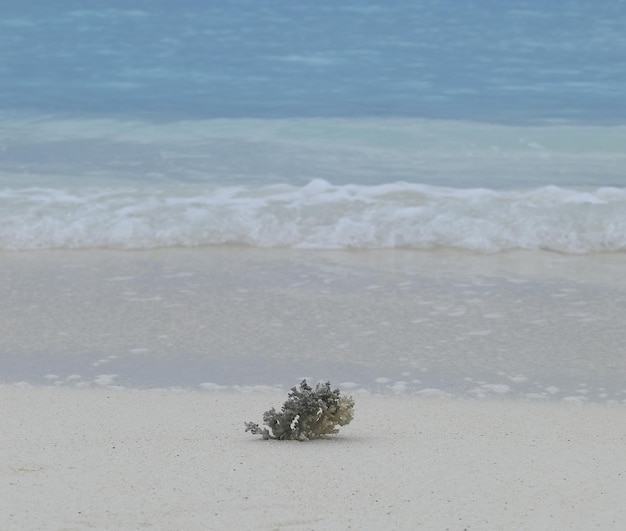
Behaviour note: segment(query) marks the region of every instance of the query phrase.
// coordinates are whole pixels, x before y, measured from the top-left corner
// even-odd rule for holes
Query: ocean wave
[[[6,250],[113,248],[118,249],[147,249],[167,247],[192,247],[231,244],[269,248],[334,249],[436,248],[449,247],[487,253],[518,249],[540,249],[573,254],[626,251],[626,189],[615,187],[587,189],[550,186],[524,190],[507,190],[447,188],[400,182],[374,186],[354,185],[335,185],[323,180],[315,180],[302,187],[288,185],[220,187],[135,188],[67,190],[48,188],[6,189],[0,192],[0,248]]]

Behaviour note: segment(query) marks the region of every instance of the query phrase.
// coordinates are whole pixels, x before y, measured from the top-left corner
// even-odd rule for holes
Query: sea
[[[214,390],[289,385],[301,377],[338,380],[353,391],[465,396],[521,396],[527,398],[626,401],[624,336],[626,235],[626,1],[490,2],[475,0],[346,0],[342,2],[105,0],[96,3],[5,0],[0,21],[0,258],[4,263],[0,381],[68,385],[188,386]],[[523,306],[523,318],[510,316]]]

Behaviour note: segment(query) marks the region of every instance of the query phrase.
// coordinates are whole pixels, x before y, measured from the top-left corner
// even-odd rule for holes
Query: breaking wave
[[[323,180],[315,180],[304,186],[276,185],[267,186],[146,188],[91,189],[72,192],[49,188],[6,189],[0,192],[0,248],[10,250],[111,248],[116,249],[146,249],[168,247],[192,247],[231,244],[271,248],[340,249],[429,248],[448,247],[488,253],[517,249],[541,249],[573,254],[626,251],[626,189],[615,187],[579,189],[550,186],[524,190],[506,190],[448,188],[402,182],[371,186],[331,184]]]

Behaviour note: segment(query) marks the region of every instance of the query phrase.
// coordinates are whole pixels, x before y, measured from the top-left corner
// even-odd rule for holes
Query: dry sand
[[[80,389],[0,386],[0,404],[3,426],[0,437],[0,529],[299,529],[451,529],[455,530],[520,529],[626,529],[626,407],[618,406],[454,400],[356,395],[356,419],[333,438],[302,443],[267,441],[243,432],[244,420],[260,421],[263,411],[284,401],[284,393],[258,392],[247,394],[187,391]]]

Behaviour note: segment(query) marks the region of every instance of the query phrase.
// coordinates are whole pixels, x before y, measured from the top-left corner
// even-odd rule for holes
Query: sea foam
[[[378,185],[335,185],[317,178],[304,186],[284,185],[252,186],[178,186],[172,189],[154,186],[86,189],[68,191],[49,188],[6,189],[0,192],[0,248],[7,250],[114,248],[119,249],[146,249],[166,247],[191,247],[230,244],[270,248],[337,249],[431,248],[448,247],[488,253],[516,249],[541,249],[567,253],[613,252],[626,250],[626,189],[615,187],[589,188],[569,188],[550,186],[521,190],[507,190],[450,188],[401,182]]]

